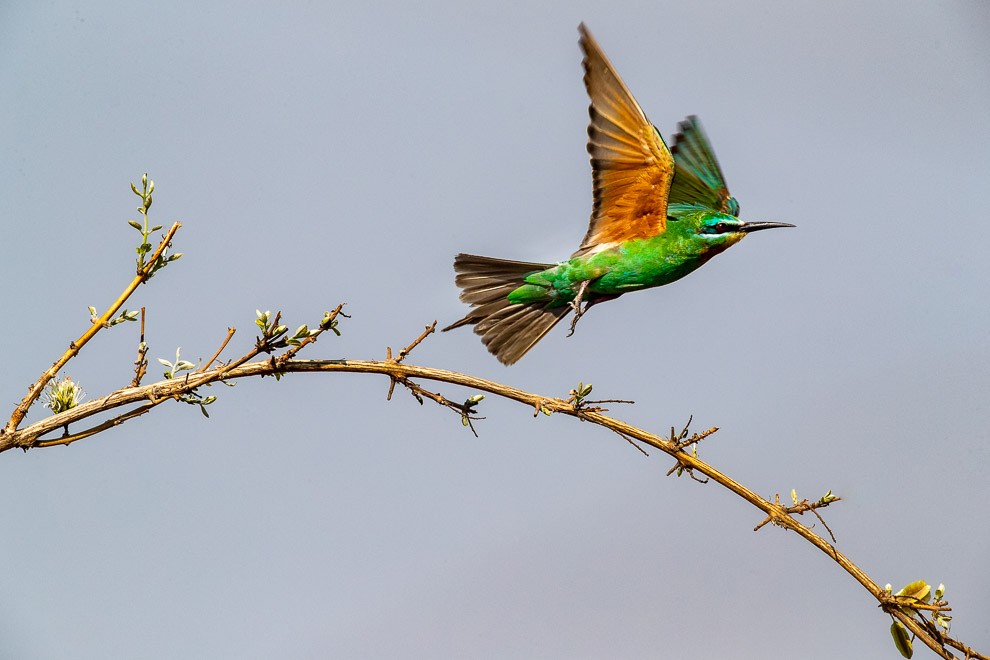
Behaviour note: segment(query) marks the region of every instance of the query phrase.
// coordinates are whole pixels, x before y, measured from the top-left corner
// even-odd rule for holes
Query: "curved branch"
[[[927,646],[943,658],[955,658],[945,645],[965,648],[958,642],[926,627],[896,606],[897,601],[848,558],[822,537],[793,517],[799,507],[786,507],[766,499],[686,451],[680,435],[664,438],[604,414],[600,409],[582,407],[571,400],[539,395],[475,376],[441,369],[402,363],[395,359],[380,361],[348,360],[280,360],[274,357],[266,360],[218,366],[210,370],[148,385],[122,389],[0,437],[0,452],[17,447],[24,449],[65,443],[58,440],[38,440],[45,434],[100,413],[130,404],[143,403],[137,410],[121,415],[106,423],[107,427],[116,425],[145,412],[148,403],[155,405],[169,398],[176,398],[217,380],[279,375],[290,372],[335,372],[383,375],[409,388],[410,379],[432,380],[479,390],[521,403],[539,412],[570,416],[611,430],[626,439],[633,439],[658,449],[673,457],[684,470],[702,474],[745,500],[766,514],[768,522],[796,533],[827,555],[866,589],[890,615],[896,618]],[[967,648],[970,657],[987,658]],[[71,441],[82,438],[75,436],[64,436]]]

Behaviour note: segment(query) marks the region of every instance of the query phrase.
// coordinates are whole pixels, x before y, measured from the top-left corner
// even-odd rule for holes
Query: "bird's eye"
[[[700,229],[700,233],[711,235],[717,235],[735,232],[739,230],[735,223],[724,221],[720,221],[712,224],[704,224]]]
[[[729,232],[733,230],[733,228],[729,223],[723,222],[717,222],[717,223],[708,225],[702,228],[703,233],[715,235]]]

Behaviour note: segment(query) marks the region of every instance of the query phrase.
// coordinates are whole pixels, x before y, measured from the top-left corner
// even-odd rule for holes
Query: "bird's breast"
[[[705,263],[711,256],[704,250],[700,250],[688,241],[674,240],[664,237],[657,237],[628,242],[617,248],[612,255],[602,255],[604,274],[589,287],[593,292],[607,295],[660,286],[673,282],[687,275]]]

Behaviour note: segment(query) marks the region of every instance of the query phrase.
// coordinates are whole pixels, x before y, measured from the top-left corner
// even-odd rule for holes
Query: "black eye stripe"
[[[700,233],[711,234],[724,234],[739,231],[739,227],[733,223],[722,221],[702,228]]]

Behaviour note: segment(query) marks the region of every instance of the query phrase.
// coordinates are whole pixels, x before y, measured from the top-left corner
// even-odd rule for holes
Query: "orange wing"
[[[591,100],[588,150],[593,168],[594,204],[588,232],[574,256],[594,253],[628,240],[656,236],[666,229],[668,196],[675,168],[673,157],[659,133],[650,122],[593,37],[583,23],[579,26],[581,47],[584,52],[585,84]]]

